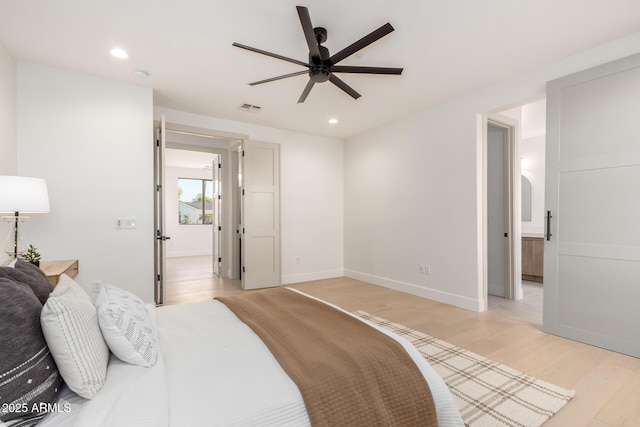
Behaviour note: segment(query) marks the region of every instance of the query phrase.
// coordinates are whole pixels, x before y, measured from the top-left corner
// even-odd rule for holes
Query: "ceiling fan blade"
[[[374,67],[359,66],[333,66],[329,69],[333,73],[353,73],[376,74],[388,74],[399,75],[403,72],[403,68]]]
[[[320,53],[317,40],[315,34],[313,26],[311,22],[310,16],[307,8],[302,6],[296,6],[296,7],[302,27],[309,50],[311,56],[313,60],[320,60]]]
[[[290,58],[284,56],[269,52],[259,49],[234,42],[232,45],[236,47],[248,50],[257,53],[272,57],[278,59],[286,61],[303,66],[309,68],[310,66],[309,64]]]
[[[355,53],[395,30],[394,29],[389,22],[376,30],[335,54],[329,58],[330,64],[336,64],[347,57]]]
[[[298,103],[303,103],[306,99],[309,93],[313,87],[315,83],[314,81],[310,79],[302,93],[298,101]]]
[[[361,95],[343,81],[333,74],[332,73],[329,79],[332,83],[344,91],[355,99],[358,99]]]
[[[271,78],[263,80],[250,83],[248,84],[251,86],[257,85],[274,81],[283,79],[300,75],[304,74],[308,74],[308,70],[304,70],[302,71],[296,72]]]

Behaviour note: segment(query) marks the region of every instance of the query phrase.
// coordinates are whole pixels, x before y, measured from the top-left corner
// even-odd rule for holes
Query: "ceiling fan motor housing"
[[[320,58],[313,58],[310,52],[309,57],[309,64],[311,65],[309,69],[309,73],[310,79],[316,83],[320,83],[325,82],[329,80],[331,74],[330,69],[331,64],[329,60],[330,56],[328,49],[326,47],[319,45]],[[323,28],[315,28],[316,31],[320,29],[325,31],[325,35],[324,40],[326,40],[326,30]],[[320,40],[320,37],[317,38]]]

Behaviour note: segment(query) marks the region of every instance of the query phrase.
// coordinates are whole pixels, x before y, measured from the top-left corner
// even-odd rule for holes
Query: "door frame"
[[[212,139],[218,139],[230,141],[228,149],[222,149],[205,145],[166,143],[167,147],[197,151],[211,152],[215,154],[220,154],[221,162],[227,165],[231,166],[231,151],[235,142],[241,142],[248,139],[248,135],[186,125],[166,121],[163,114],[162,118],[154,121],[154,130],[162,123],[165,134],[172,132]],[[222,268],[223,276],[234,279],[238,278],[233,268],[237,260],[237,256],[232,249],[235,232],[232,222],[234,206],[232,202],[232,195],[235,190],[232,186],[232,168],[223,166],[221,171],[223,186],[221,190],[229,200],[224,206],[222,232],[223,249],[222,256]],[[164,292],[164,285],[165,275],[160,273],[156,265],[156,274],[161,274],[160,281],[154,280],[155,286]],[[154,169],[154,175],[158,167],[162,168],[161,173],[164,173],[164,163],[162,159],[161,165],[156,161]],[[157,202],[154,207],[154,215],[157,215]],[[158,192],[154,185],[154,194]],[[154,133],[154,147],[156,137]],[[160,304],[164,303],[163,297]],[[164,253],[160,255],[166,257]]]
[[[488,127],[489,123],[495,126],[505,129],[507,134],[506,155],[506,178],[505,183],[506,209],[505,220],[507,225],[506,272],[506,299],[518,300],[522,298],[521,263],[521,209],[520,202],[521,198],[520,177],[521,172],[520,168],[518,143],[519,137],[519,125],[517,121],[495,113],[491,113],[482,116],[482,254],[482,281],[484,301],[484,311],[488,306],[488,191],[487,179],[488,161],[487,157],[488,143]]]

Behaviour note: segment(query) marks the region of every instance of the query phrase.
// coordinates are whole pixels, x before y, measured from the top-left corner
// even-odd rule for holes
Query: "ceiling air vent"
[[[240,110],[251,113],[257,113],[262,109],[260,108],[262,107],[245,103],[239,107]]]

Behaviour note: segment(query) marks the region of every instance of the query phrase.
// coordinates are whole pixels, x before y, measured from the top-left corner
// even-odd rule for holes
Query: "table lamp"
[[[9,233],[3,244],[3,249],[11,258],[15,259],[27,249],[22,234],[22,226],[19,225],[28,222],[28,217],[20,214],[29,213],[48,213],[50,208],[46,183],[44,179],[28,177],[14,176],[0,176],[0,212],[13,212],[14,216],[4,216],[1,218],[9,223]]]

